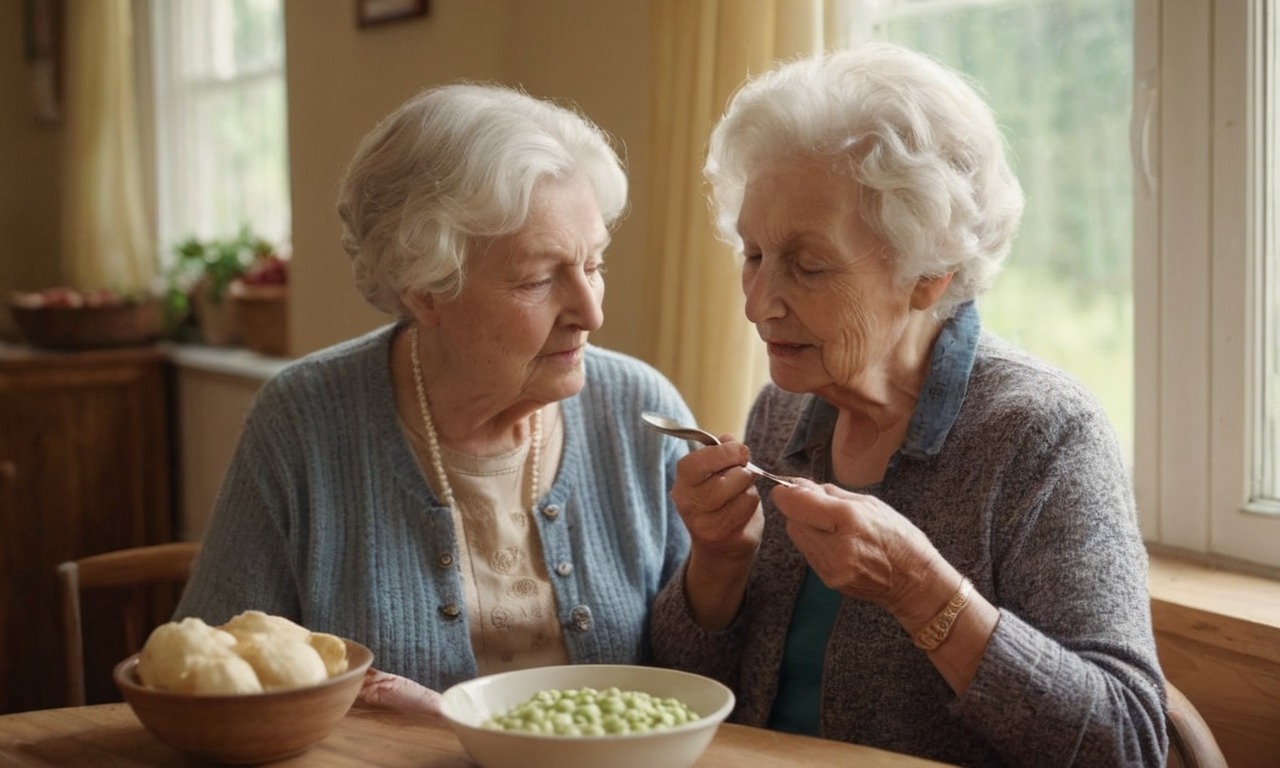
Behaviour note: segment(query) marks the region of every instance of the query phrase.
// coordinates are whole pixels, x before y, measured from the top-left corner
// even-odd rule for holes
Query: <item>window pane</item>
[[[1133,439],[1133,331],[1132,270],[1133,224],[1129,133],[1133,72],[1133,4],[1131,0],[864,0],[854,5],[852,38],[880,37],[909,45],[969,74],[987,98],[1007,134],[1011,158],[1028,200],[1023,224],[1002,274],[979,304],[986,327],[1076,375],[1098,396],[1115,426],[1131,463]]]
[[[174,244],[189,237],[220,239],[234,237],[246,224],[258,235],[281,245],[289,239],[291,218],[289,196],[282,0],[176,0],[153,4],[156,51],[159,234],[165,258]]]

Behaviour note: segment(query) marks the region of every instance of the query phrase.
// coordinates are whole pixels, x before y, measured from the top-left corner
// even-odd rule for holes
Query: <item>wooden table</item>
[[[180,766],[197,764],[154,738],[139,722],[125,703],[43,710],[0,716],[0,767],[99,766],[106,768],[131,768],[135,766]],[[275,766],[412,766],[420,768],[475,768],[447,723],[357,706],[340,722],[332,734],[300,756],[271,764]],[[704,755],[696,763],[697,768],[749,768],[753,766],[810,766],[855,765],[871,768],[906,768],[941,765],[927,760],[867,747],[723,723]]]

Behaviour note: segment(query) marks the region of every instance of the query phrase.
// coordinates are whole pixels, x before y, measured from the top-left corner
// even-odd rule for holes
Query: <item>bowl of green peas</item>
[[[443,693],[442,712],[470,756],[483,768],[646,768],[686,768],[696,761],[736,702],[732,691],[715,680],[694,674],[663,668],[627,665],[569,665],[526,669],[480,677],[451,687]]]

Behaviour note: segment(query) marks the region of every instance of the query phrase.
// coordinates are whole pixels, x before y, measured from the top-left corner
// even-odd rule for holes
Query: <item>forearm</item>
[[[983,654],[999,620],[999,611],[976,588],[972,588],[935,648],[920,648],[957,695],[963,694],[976,675]],[[964,576],[948,563],[938,558],[931,568],[921,575],[909,598],[894,606],[891,611],[902,627],[913,639],[928,627],[935,626],[934,621],[960,593]]]
[[[727,628],[738,613],[746,592],[754,555],[727,558],[708,554],[695,545],[691,551],[685,577],[685,593],[693,620],[704,629],[713,631]]]

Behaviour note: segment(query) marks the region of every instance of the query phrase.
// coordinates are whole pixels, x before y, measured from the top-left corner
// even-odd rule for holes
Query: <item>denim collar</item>
[[[902,455],[921,460],[939,453],[962,405],[975,358],[981,327],[975,303],[971,300],[959,306],[953,316],[944,323],[932,349],[928,373],[920,392],[902,446],[892,458],[885,479],[885,485],[889,482]],[[826,454],[831,441],[838,412],[833,405],[817,396],[810,397],[783,453],[789,457],[802,452],[810,456]]]

